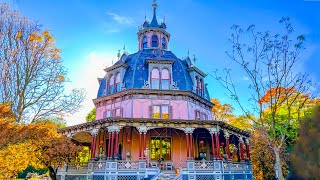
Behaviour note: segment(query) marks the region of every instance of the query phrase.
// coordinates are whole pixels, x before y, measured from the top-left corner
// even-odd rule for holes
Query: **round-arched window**
[[[151,88],[154,89],[159,89],[160,87],[160,72],[158,68],[153,68],[151,74]]]
[[[109,79],[109,92],[110,94],[114,93],[114,75],[112,75]]]
[[[170,87],[170,77],[169,70],[167,69],[163,69],[161,73],[161,89],[169,89]]]
[[[119,92],[121,89],[120,84],[121,78],[120,77],[120,73],[117,73],[116,78],[116,92]]]
[[[147,48],[148,46],[148,39],[145,35],[143,38],[142,48]]]
[[[162,37],[162,49],[166,49],[166,41],[164,37]]]
[[[154,37],[153,35],[151,41],[152,39],[152,44],[151,42],[153,48],[154,47],[158,47],[158,38],[155,34]]]

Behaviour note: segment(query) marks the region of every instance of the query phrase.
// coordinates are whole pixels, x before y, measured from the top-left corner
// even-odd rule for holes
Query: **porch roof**
[[[218,126],[222,129],[225,129],[237,134],[244,135],[242,136],[249,137],[250,133],[230,125],[226,123],[221,121],[211,120],[194,120],[172,119],[169,120],[165,119],[161,119],[139,118],[126,118],[113,117],[80,124],[60,129],[59,132],[62,134],[74,133],[84,131],[90,131],[94,129],[106,127],[113,125],[126,126],[135,126],[133,127],[142,126],[162,128],[184,128],[189,127],[197,129],[198,128],[210,128]]]

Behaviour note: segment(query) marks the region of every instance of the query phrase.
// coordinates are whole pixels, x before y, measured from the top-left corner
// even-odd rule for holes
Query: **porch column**
[[[118,147],[120,147],[118,145],[119,131],[116,131],[115,134],[115,151],[114,155],[115,159],[117,159],[119,152],[117,151],[119,151]]]
[[[139,136],[139,158],[142,158],[142,134],[140,131]]]
[[[148,130],[147,126],[138,126],[137,128],[139,132],[139,159],[141,159],[145,158],[144,149],[145,151],[146,145],[146,134]]]
[[[243,147],[243,139],[241,135],[239,138],[239,147],[240,145],[239,149],[240,157],[240,161],[244,161]]]
[[[250,160],[250,147],[249,140],[250,139],[246,138],[245,143],[246,143],[246,147],[248,160]]]
[[[111,157],[115,157],[113,156],[114,154],[114,140],[115,132],[111,132],[111,148],[110,153]]]
[[[226,140],[226,151],[228,158],[228,160],[231,159],[230,153],[229,140],[229,132],[225,131],[224,135]]]
[[[215,132],[216,144],[217,151],[216,149],[217,154],[217,158],[220,159],[221,159],[220,147],[219,136],[219,132]]]
[[[186,148],[187,152],[187,159],[189,159],[190,158],[190,154],[189,150],[190,152],[189,141],[189,133],[186,133],[186,138],[187,150]]]
[[[144,151],[146,148],[146,132],[144,132],[143,135],[143,151],[142,155],[143,153],[143,158],[145,158],[145,154]]]
[[[98,129],[94,129],[90,132],[92,137],[91,144],[91,158],[95,158],[95,153],[96,147],[95,149],[96,145],[96,140],[98,132]]]
[[[107,155],[109,159],[111,156],[111,133],[108,129],[108,155]]]
[[[215,146],[214,143],[214,133],[211,133],[211,139],[212,147],[213,161],[216,157],[216,154],[214,146]]]
[[[193,140],[193,136],[191,132],[190,134],[190,158],[193,159],[194,153],[194,149]]]

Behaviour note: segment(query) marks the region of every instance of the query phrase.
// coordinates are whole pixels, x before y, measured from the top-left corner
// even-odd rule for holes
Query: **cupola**
[[[164,21],[159,24],[157,18],[156,13],[157,5],[155,1],[154,2],[152,5],[153,11],[153,17],[151,23],[149,23],[146,18],[145,21],[138,31],[138,43],[139,47],[138,48],[139,50],[146,49],[163,49],[167,50],[168,48],[168,43],[170,38],[170,34],[166,31],[166,25]]]

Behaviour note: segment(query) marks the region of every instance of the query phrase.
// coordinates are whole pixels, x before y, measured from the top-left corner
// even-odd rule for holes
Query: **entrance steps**
[[[176,178],[176,174],[175,170],[161,170],[161,172],[155,177],[151,179],[153,180],[175,180]]]

